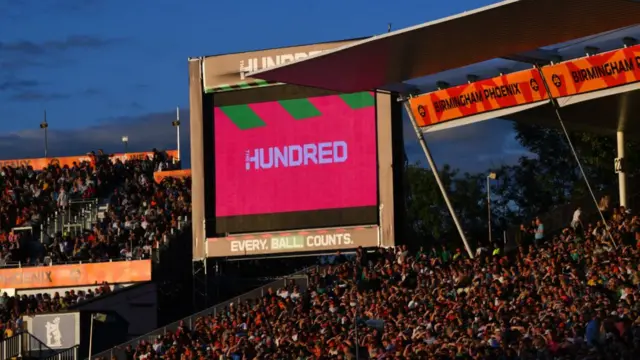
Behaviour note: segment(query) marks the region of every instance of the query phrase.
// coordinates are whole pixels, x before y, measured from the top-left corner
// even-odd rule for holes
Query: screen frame
[[[219,217],[216,216],[216,198],[215,179],[216,171],[215,160],[214,107],[293,99],[334,95],[340,94],[334,91],[285,84],[259,88],[203,94],[203,123],[204,165],[206,237],[213,237],[235,234],[343,226],[353,226],[377,224],[380,222],[378,205],[335,209],[322,209],[306,211]],[[379,163],[378,144],[376,140],[375,150],[376,162],[376,198],[379,204]],[[374,125],[377,139],[378,123],[378,113],[374,111]],[[377,98],[374,91],[374,109],[377,109]]]

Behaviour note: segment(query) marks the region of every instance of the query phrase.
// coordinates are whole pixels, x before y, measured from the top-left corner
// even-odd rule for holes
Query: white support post
[[[625,146],[624,131],[617,131],[617,148],[616,171],[618,173],[619,187],[619,201],[621,206],[627,207],[627,196],[626,175],[626,171],[624,163],[625,151]]]
[[[181,159],[180,137],[180,120],[179,107],[177,107],[176,110],[176,120],[178,125],[176,127],[176,131],[177,149],[177,160],[180,161]]]
[[[425,140],[423,134],[417,124],[407,100],[404,100],[404,105],[405,109],[414,129],[416,135],[420,143],[436,181],[457,229],[467,251],[470,258],[474,258],[474,254],[467,240],[458,218],[450,201],[446,190],[442,182],[436,165]]]

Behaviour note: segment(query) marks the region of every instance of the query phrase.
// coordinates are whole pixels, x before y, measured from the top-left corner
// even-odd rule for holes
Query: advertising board
[[[214,107],[215,169],[215,196],[216,218],[228,218],[267,214],[279,214],[309,211],[371,207],[377,207],[376,118],[374,95],[368,92],[352,94],[323,96],[218,107]],[[227,222],[226,232],[265,231],[255,228],[250,230],[243,228],[246,223],[237,227]],[[307,228],[309,224],[288,224],[297,228]]]
[[[352,249],[359,247],[373,247],[379,245],[378,226],[369,226],[367,227],[359,227],[337,228],[317,230],[307,230],[257,234],[233,236],[218,238],[210,238],[207,242],[209,256],[225,257],[294,253],[324,253]]]
[[[535,68],[516,72],[436,91],[415,97],[410,99],[410,105],[418,126],[425,127],[436,125],[444,122],[510,108],[517,112],[520,106],[539,103],[549,98],[540,73]]]
[[[542,71],[549,86],[551,95],[556,98],[566,97],[615,87],[634,83],[640,81],[640,44],[595,55],[543,67]]]
[[[80,344],[80,313],[76,312],[70,312],[68,313],[38,314],[32,317],[25,316],[28,324],[28,329],[30,333],[41,341],[49,348],[54,350],[67,349]],[[39,350],[40,343],[32,342],[32,350]]]
[[[190,177],[191,175],[191,170],[189,169],[182,169],[184,170],[180,170],[160,171],[154,172],[154,179],[156,183],[160,183],[163,179],[168,178],[183,178]]]
[[[81,264],[74,264],[47,266],[28,267],[4,269],[0,269],[0,288],[31,289],[82,286],[105,282],[112,284],[151,281],[151,260],[136,260],[134,261],[127,261]]]
[[[86,155],[61,157],[39,158],[22,159],[0,160],[0,168],[5,167],[18,167],[22,166],[31,167],[35,170],[42,170],[51,165],[58,165],[62,167],[70,167],[74,166],[74,163],[80,163],[86,161],[91,161],[91,158],[85,154]],[[112,161],[118,160],[123,161],[138,159],[149,159],[153,157],[153,152],[135,152],[131,153],[116,153],[111,157]],[[167,150],[166,153],[171,157],[177,157],[177,150]]]

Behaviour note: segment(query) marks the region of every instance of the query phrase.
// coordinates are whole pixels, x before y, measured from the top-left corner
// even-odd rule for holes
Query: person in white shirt
[[[571,226],[574,230],[578,230],[581,227],[582,223],[582,218],[581,220],[582,214],[581,207],[578,207],[575,211],[572,219]]]
[[[63,187],[62,189],[61,187],[58,197],[57,201],[58,205],[60,208],[64,208],[68,207],[69,201],[69,196]]]

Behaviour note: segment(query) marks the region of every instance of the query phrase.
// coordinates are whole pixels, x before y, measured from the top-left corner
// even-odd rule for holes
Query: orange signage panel
[[[118,283],[143,282],[151,280],[151,260],[136,260],[134,261],[125,261],[83,264],[75,264],[31,267],[0,269],[0,288],[29,289],[83,286],[106,282],[111,284]]]
[[[551,94],[554,98],[569,96],[620,86],[640,81],[640,45],[638,45],[591,56],[544,67],[542,71],[549,86]]]
[[[186,169],[182,170],[176,170],[166,171],[154,172],[154,179],[156,183],[159,183],[165,178],[171,177],[176,178],[183,178],[191,176],[191,170],[189,169]]]
[[[529,104],[548,99],[547,93],[545,89],[539,72],[535,68],[458,86],[429,93],[410,99],[410,106],[417,123],[421,127],[429,126],[452,120],[521,105]]]
[[[88,155],[83,155],[79,156],[58,157],[44,158],[21,159],[7,160],[0,160],[0,168],[5,167],[11,167],[30,166],[35,170],[42,170],[46,168],[50,165],[55,165],[72,167],[74,163],[79,163],[92,160]],[[118,159],[122,161],[137,159],[147,159],[153,157],[153,152],[139,152],[135,153],[123,153],[113,154],[112,160]],[[177,150],[169,150],[165,152],[171,157],[177,157]]]

